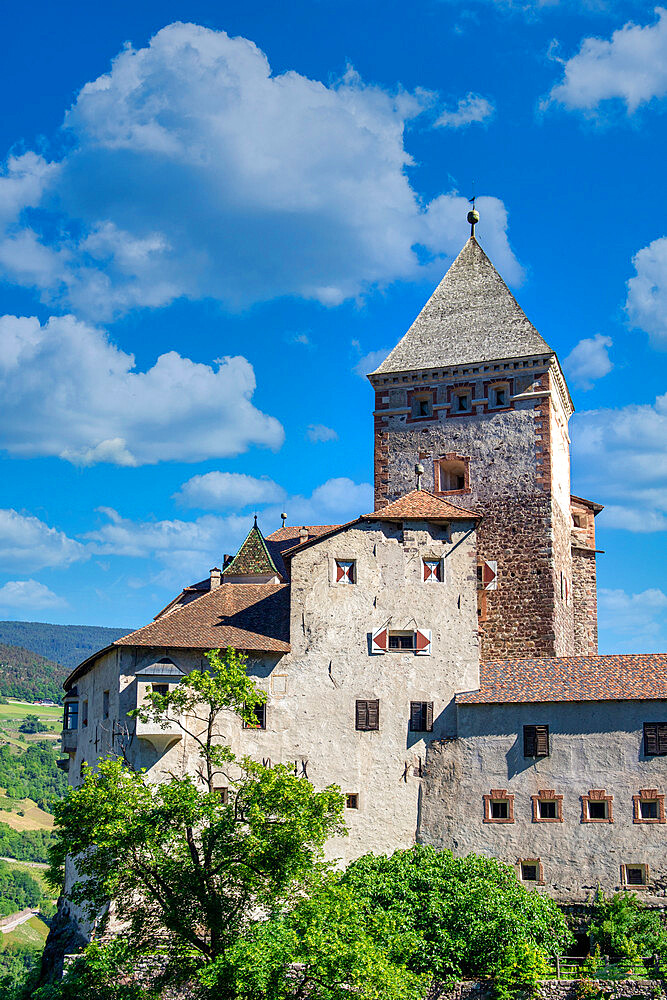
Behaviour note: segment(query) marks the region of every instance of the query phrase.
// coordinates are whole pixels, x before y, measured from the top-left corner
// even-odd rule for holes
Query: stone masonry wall
[[[667,997],[667,987],[663,980],[641,980],[607,981],[600,980],[597,984],[605,1000],[633,1000],[643,998],[647,1000],[655,1000],[660,997]],[[492,1000],[495,994],[493,984],[489,982],[463,981],[451,986],[433,986],[425,1000]],[[535,996],[535,1000],[580,1000],[580,980],[554,980],[544,980]]]
[[[574,627],[575,652],[580,655],[596,655],[598,651],[596,566],[596,556],[594,552],[573,548],[572,555],[573,578]]]

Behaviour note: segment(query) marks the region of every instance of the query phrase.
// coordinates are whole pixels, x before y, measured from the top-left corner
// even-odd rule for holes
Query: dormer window
[[[335,579],[337,584],[354,584],[356,581],[356,565],[354,560],[335,560]]]

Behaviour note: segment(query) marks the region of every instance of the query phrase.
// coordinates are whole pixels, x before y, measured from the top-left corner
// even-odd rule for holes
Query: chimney
[[[309,534],[308,530],[305,526],[301,526],[299,533],[299,542],[300,544],[309,540]]]
[[[215,589],[221,585],[221,569],[215,567],[210,570],[210,588],[211,590]]]

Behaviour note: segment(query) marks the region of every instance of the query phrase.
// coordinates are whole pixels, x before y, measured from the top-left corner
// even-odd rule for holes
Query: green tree
[[[136,714],[166,724],[175,718],[198,747],[201,766],[198,778],[173,776],[169,781],[156,785],[119,758],[101,759],[97,771],[87,770],[82,784],[55,806],[56,840],[51,855],[50,878],[56,886],[62,883],[66,855],[73,857],[80,879],[71,891],[71,898],[98,915],[112,902],[117,915],[127,923],[126,937],[139,950],[163,937],[165,951],[184,974],[190,966],[214,960],[233,944],[241,932],[259,914],[270,915],[304,892],[323,868],[322,849],[328,836],[344,833],[342,795],[335,785],[317,793],[306,779],[298,778],[285,766],[264,767],[248,758],[237,759],[217,734],[222,715],[232,711],[252,725],[255,705],[265,699],[247,676],[243,657],[230,650],[208,654],[212,672],[193,671],[168,695],[151,694]],[[228,792],[224,798],[216,790],[223,782]]]
[[[615,958],[634,959],[638,956],[645,956],[659,955],[663,961],[667,958],[667,924],[662,913],[650,909],[633,893],[616,894],[608,899],[598,890],[588,932],[593,946],[598,946],[601,952]]]
[[[26,734],[34,734],[43,731],[44,728],[39,719],[38,716],[31,714],[27,714],[19,726],[19,731]]]

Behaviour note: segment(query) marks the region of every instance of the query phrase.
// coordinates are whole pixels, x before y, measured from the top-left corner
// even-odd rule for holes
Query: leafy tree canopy
[[[647,908],[643,902],[633,893],[616,894],[609,898],[598,892],[593,911],[589,932],[591,944],[599,947],[600,951],[615,958],[634,958],[639,955],[644,957],[656,954],[667,959],[667,925],[663,914]]]

